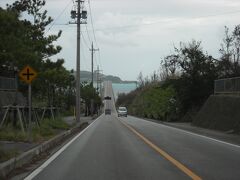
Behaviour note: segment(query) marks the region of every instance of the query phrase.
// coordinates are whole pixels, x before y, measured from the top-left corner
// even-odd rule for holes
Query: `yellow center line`
[[[133,132],[135,134],[147,144],[161,155],[166,159],[169,161],[182,171],[186,174],[191,178],[194,180],[201,180],[202,178],[197,175],[181,163],[180,162],[176,160],[167,153],[161,149],[156,145],[152,143],[152,142],[137,131],[132,127],[121,120],[120,121],[120,122]]]

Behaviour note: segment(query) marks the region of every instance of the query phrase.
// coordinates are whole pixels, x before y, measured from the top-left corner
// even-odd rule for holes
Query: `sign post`
[[[28,112],[29,126],[28,130],[29,136],[29,140],[32,141],[31,134],[32,136],[32,118],[31,120],[32,114],[32,110],[31,112],[32,108],[32,98],[31,93],[32,95],[31,88],[31,84],[28,84],[28,104],[29,108],[28,106]]]
[[[29,123],[28,128],[28,133],[29,139],[31,142],[32,138],[31,139],[32,132],[32,119],[31,121],[32,113],[32,90],[31,85],[32,81],[36,78],[37,75],[36,71],[33,70],[30,66],[26,66],[22,71],[20,71],[19,75],[22,80],[26,83],[28,84],[28,119]]]

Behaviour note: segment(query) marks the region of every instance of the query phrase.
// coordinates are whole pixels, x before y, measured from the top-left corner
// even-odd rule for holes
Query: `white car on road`
[[[125,107],[119,107],[117,113],[118,111],[118,117],[123,116],[127,117],[127,108]]]

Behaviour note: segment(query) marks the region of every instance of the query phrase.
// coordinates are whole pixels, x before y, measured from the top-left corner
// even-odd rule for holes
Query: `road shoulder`
[[[83,117],[81,123],[74,123],[75,126],[71,129],[63,132],[55,136],[51,139],[49,140],[34,146],[34,148],[30,147],[18,156],[13,159],[20,159],[18,158],[24,156],[28,154],[32,155],[26,160],[25,159],[27,158],[21,158],[24,160],[19,160],[20,162],[14,163],[10,174],[6,171],[5,173],[2,168],[4,168],[4,164],[8,163],[13,160],[11,159],[1,164],[1,177],[3,175],[4,176],[8,179],[18,180],[22,179],[30,172],[41,164],[47,159],[54,153],[63,146],[80,132],[84,129],[96,119],[94,117],[94,119],[90,117]],[[67,117],[69,118],[64,118],[64,121],[69,124],[73,125],[74,119],[74,117]],[[14,165],[16,164],[20,164],[18,166]]]
[[[221,141],[235,145],[236,145],[240,146],[240,135],[238,134],[230,134],[229,132],[225,132],[209,129],[202,128],[200,127],[194,126],[190,123],[186,122],[165,122],[151,119],[141,118],[141,119],[155,123],[167,126],[178,129],[184,130],[184,131],[192,133],[210,138],[217,139],[215,140]],[[138,118],[140,117],[135,117]]]

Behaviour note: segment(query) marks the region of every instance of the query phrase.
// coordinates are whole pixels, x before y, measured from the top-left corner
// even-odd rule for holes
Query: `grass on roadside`
[[[41,122],[40,123],[40,127],[34,126],[32,130],[32,138],[34,142],[39,142],[47,140],[59,133],[59,131],[63,130],[67,130],[71,127],[60,118],[57,119],[53,120],[49,119],[45,119]],[[27,132],[25,133],[23,133],[20,129],[14,128],[10,126],[7,126],[0,130],[0,140],[6,141],[10,141],[27,142],[28,140]]]
[[[0,130],[0,140],[5,141],[26,141],[27,137],[26,133],[23,133],[20,129],[16,129],[10,126],[7,126]]]

